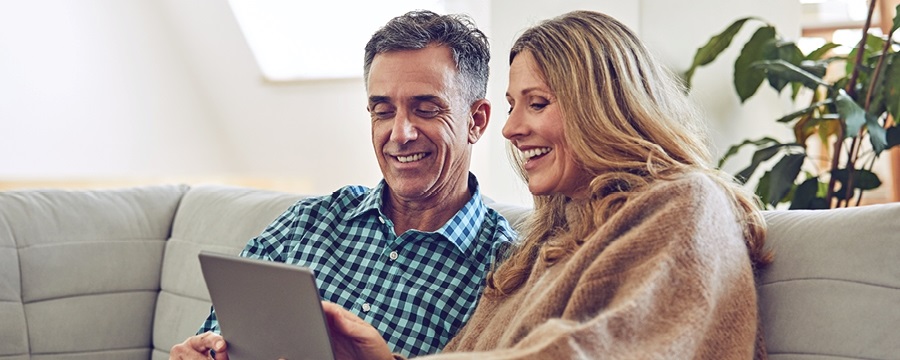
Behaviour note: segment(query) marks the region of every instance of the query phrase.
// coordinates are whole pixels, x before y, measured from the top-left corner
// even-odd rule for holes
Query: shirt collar
[[[482,199],[477,178],[470,172],[468,176],[468,187],[475,190],[471,197],[461,209],[440,228],[433,232],[452,242],[464,253],[475,241],[486,213],[487,209]],[[344,217],[349,220],[362,215],[370,211],[377,211],[380,219],[388,219],[383,210],[382,195],[387,185],[383,178],[375,188],[367,192],[358,205],[350,209]]]

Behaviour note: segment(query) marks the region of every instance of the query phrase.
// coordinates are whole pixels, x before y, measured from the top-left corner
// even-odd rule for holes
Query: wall
[[[209,106],[197,87],[192,73],[173,44],[159,8],[151,1],[79,0],[0,1],[0,155],[0,178],[97,177],[156,176],[172,173],[191,175],[203,173],[229,171],[232,167],[227,160],[235,149],[223,144]]]
[[[303,185],[301,190],[323,194],[345,184],[373,184],[381,178],[371,148],[362,79],[272,84],[264,81],[225,1],[141,0],[36,0],[0,2],[0,180],[63,178],[259,178]],[[751,15],[765,17],[789,33],[797,29],[799,5],[792,1],[685,0],[598,1],[483,1],[450,0],[450,11],[470,12],[491,38],[493,54],[489,97],[494,106],[488,133],[475,147],[473,167],[488,195],[505,202],[530,203],[530,194],[511,172],[500,131],[505,120],[507,75],[506,52],[517,34],[538,20],[578,8],[606,11],[635,29],[664,62],[683,72],[697,47],[736,18]],[[789,104],[775,95],[754,98],[750,108],[740,107],[730,85],[734,49],[712,65],[697,72],[692,96],[705,106],[719,149],[761,130],[752,121],[766,112],[781,114]]]

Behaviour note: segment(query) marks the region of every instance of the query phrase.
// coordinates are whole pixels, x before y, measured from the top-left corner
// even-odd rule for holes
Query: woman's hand
[[[326,317],[333,346],[337,360],[393,360],[394,358],[387,344],[375,328],[357,316],[338,305],[323,300],[322,305]]]

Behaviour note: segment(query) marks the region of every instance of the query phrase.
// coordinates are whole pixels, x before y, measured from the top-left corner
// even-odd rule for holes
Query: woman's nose
[[[505,124],[502,129],[502,135],[507,139],[511,140],[517,137],[524,135],[525,131],[524,125],[520,115],[514,107],[510,112]]]

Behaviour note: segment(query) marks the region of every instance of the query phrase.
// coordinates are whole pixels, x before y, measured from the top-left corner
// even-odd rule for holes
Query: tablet
[[[313,271],[309,268],[277,262],[267,261],[204,251],[198,253],[202,271],[219,323],[221,332],[228,344],[228,355],[231,360],[271,359],[304,360],[334,360],[334,355]]]

